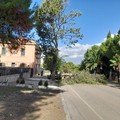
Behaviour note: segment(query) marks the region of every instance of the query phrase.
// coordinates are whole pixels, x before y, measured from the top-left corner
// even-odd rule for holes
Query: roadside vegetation
[[[117,34],[113,36],[112,37],[110,32],[108,33],[105,41],[99,46],[95,45],[90,48],[92,49],[88,49],[84,56],[84,58],[80,66],[80,70],[87,70],[91,73],[96,74],[104,74],[107,80],[111,81],[112,80],[116,81],[116,79],[119,84],[120,82],[120,29]]]
[[[120,83],[120,47],[120,29],[117,34],[112,37],[110,32],[107,34],[106,41],[103,42],[100,46],[94,45],[89,49],[86,52],[84,56],[84,58],[80,66],[79,67],[75,67],[75,65],[67,63],[63,64],[61,70],[62,68],[62,72],[68,73],[73,75],[68,76],[68,77],[63,79],[62,82],[63,83],[72,84],[77,83],[94,84],[105,84],[108,82],[109,82]],[[80,69],[75,69],[78,68]]]
[[[73,73],[73,75],[67,78],[61,80],[61,84],[106,84],[107,82],[105,76],[103,75],[95,74],[97,75],[91,74],[87,71],[80,71],[76,73]]]
[[[61,72],[59,73],[57,73],[56,76],[56,81],[59,85],[68,84],[106,84],[107,82],[107,80],[104,74],[96,74],[98,73],[94,74],[89,72],[90,71],[84,70],[80,71],[80,65],[76,65],[71,62],[64,62],[59,66],[61,67],[57,70]],[[48,76],[49,79],[52,79],[50,78],[52,77]]]

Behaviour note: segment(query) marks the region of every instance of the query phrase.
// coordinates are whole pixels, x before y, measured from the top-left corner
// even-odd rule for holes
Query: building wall
[[[4,45],[0,44],[0,63],[5,63],[5,66],[10,67],[11,67],[11,64],[14,63],[15,63],[15,67],[19,67],[21,63],[22,65],[22,63],[26,64],[26,67],[34,68],[35,66],[35,42],[30,42],[32,43],[26,43],[26,45],[24,45],[20,46],[17,52],[15,53],[14,51],[11,53],[7,45],[3,46]],[[6,55],[2,55],[2,47],[5,47],[6,49]],[[25,50],[25,56],[21,56],[21,48],[24,48]]]

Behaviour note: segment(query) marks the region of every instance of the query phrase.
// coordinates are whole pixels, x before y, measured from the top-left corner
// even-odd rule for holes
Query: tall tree
[[[109,31],[107,35],[107,39],[111,38],[111,32]]]
[[[37,9],[36,15],[38,15],[38,18],[36,24],[37,27],[36,27],[38,34],[40,37],[39,42],[45,55],[46,55],[50,54],[53,58],[51,62],[53,67],[52,68],[52,75],[54,80],[54,75],[56,70],[58,54],[59,50],[58,51],[58,46],[59,40],[63,40],[64,44],[69,45],[67,46],[73,45],[78,42],[78,40],[82,38],[82,36],[80,32],[80,28],[77,28],[73,25],[75,25],[75,18],[80,16],[81,15],[80,12],[72,11],[68,14],[65,14],[66,2],[66,0],[44,0],[43,4],[42,4],[38,10]]]
[[[61,71],[65,73],[73,73],[74,72],[79,71],[79,70],[78,66],[71,62],[64,62],[61,67]]]
[[[95,45],[90,48],[92,49],[88,49],[86,53],[85,54],[84,58],[84,62],[81,63],[85,64],[85,69],[89,69],[90,71],[94,71],[95,72],[99,70],[101,66],[101,62],[99,50],[99,46]]]
[[[113,66],[114,68],[118,68],[114,71],[118,71],[116,72],[120,73],[120,63],[119,59],[120,61],[119,55],[120,57],[120,30],[119,30],[117,35],[114,35],[114,37],[111,37],[111,33],[110,32],[108,33],[106,41],[105,41],[100,45],[98,49],[94,46],[90,49],[88,49],[84,56],[84,59],[81,64],[81,69],[90,68],[88,69],[93,69],[97,67],[97,66],[101,66],[100,64],[102,64],[102,74],[103,73],[105,74],[107,78],[109,78],[110,72],[114,72]],[[94,48],[96,49],[93,49]],[[119,79],[119,76],[118,77]]]
[[[26,37],[32,28],[33,26],[33,17],[34,19],[33,15],[35,7],[31,8],[30,7],[30,6],[32,2],[32,0],[0,0],[0,39],[3,44],[8,42],[8,41],[12,43],[13,44],[17,42],[14,42],[17,38],[22,37]]]
[[[52,62],[53,60],[52,61],[53,57],[51,55],[47,55],[46,57],[45,55],[43,67],[48,70],[52,73],[52,68],[53,68],[51,60]],[[61,70],[61,67],[64,62],[65,64],[65,60],[61,57],[58,57],[57,60],[56,72]]]
[[[115,56],[112,56],[114,57],[110,60],[111,64],[109,65],[115,68],[115,70],[117,70],[118,75],[117,73],[118,79],[118,83],[120,83],[120,77],[119,79],[120,75],[120,54],[115,54]]]

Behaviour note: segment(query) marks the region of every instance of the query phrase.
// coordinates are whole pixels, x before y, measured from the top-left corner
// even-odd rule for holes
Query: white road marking
[[[66,118],[67,120],[71,120],[70,115],[67,109],[68,109],[67,105],[63,96],[63,93],[61,89],[59,90],[61,90],[60,95],[61,93],[62,102],[66,116]]]
[[[69,86],[73,92],[77,95],[80,100],[84,102],[83,103],[87,105],[96,115],[97,116],[102,120],[104,120],[92,107],[79,95],[70,85]]]

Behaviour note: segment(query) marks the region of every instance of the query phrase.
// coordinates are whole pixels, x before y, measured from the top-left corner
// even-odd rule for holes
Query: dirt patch
[[[0,120],[66,120],[66,118],[63,107],[60,97],[60,91],[58,90],[44,89],[46,90],[31,90],[26,88],[8,87],[0,87]]]

